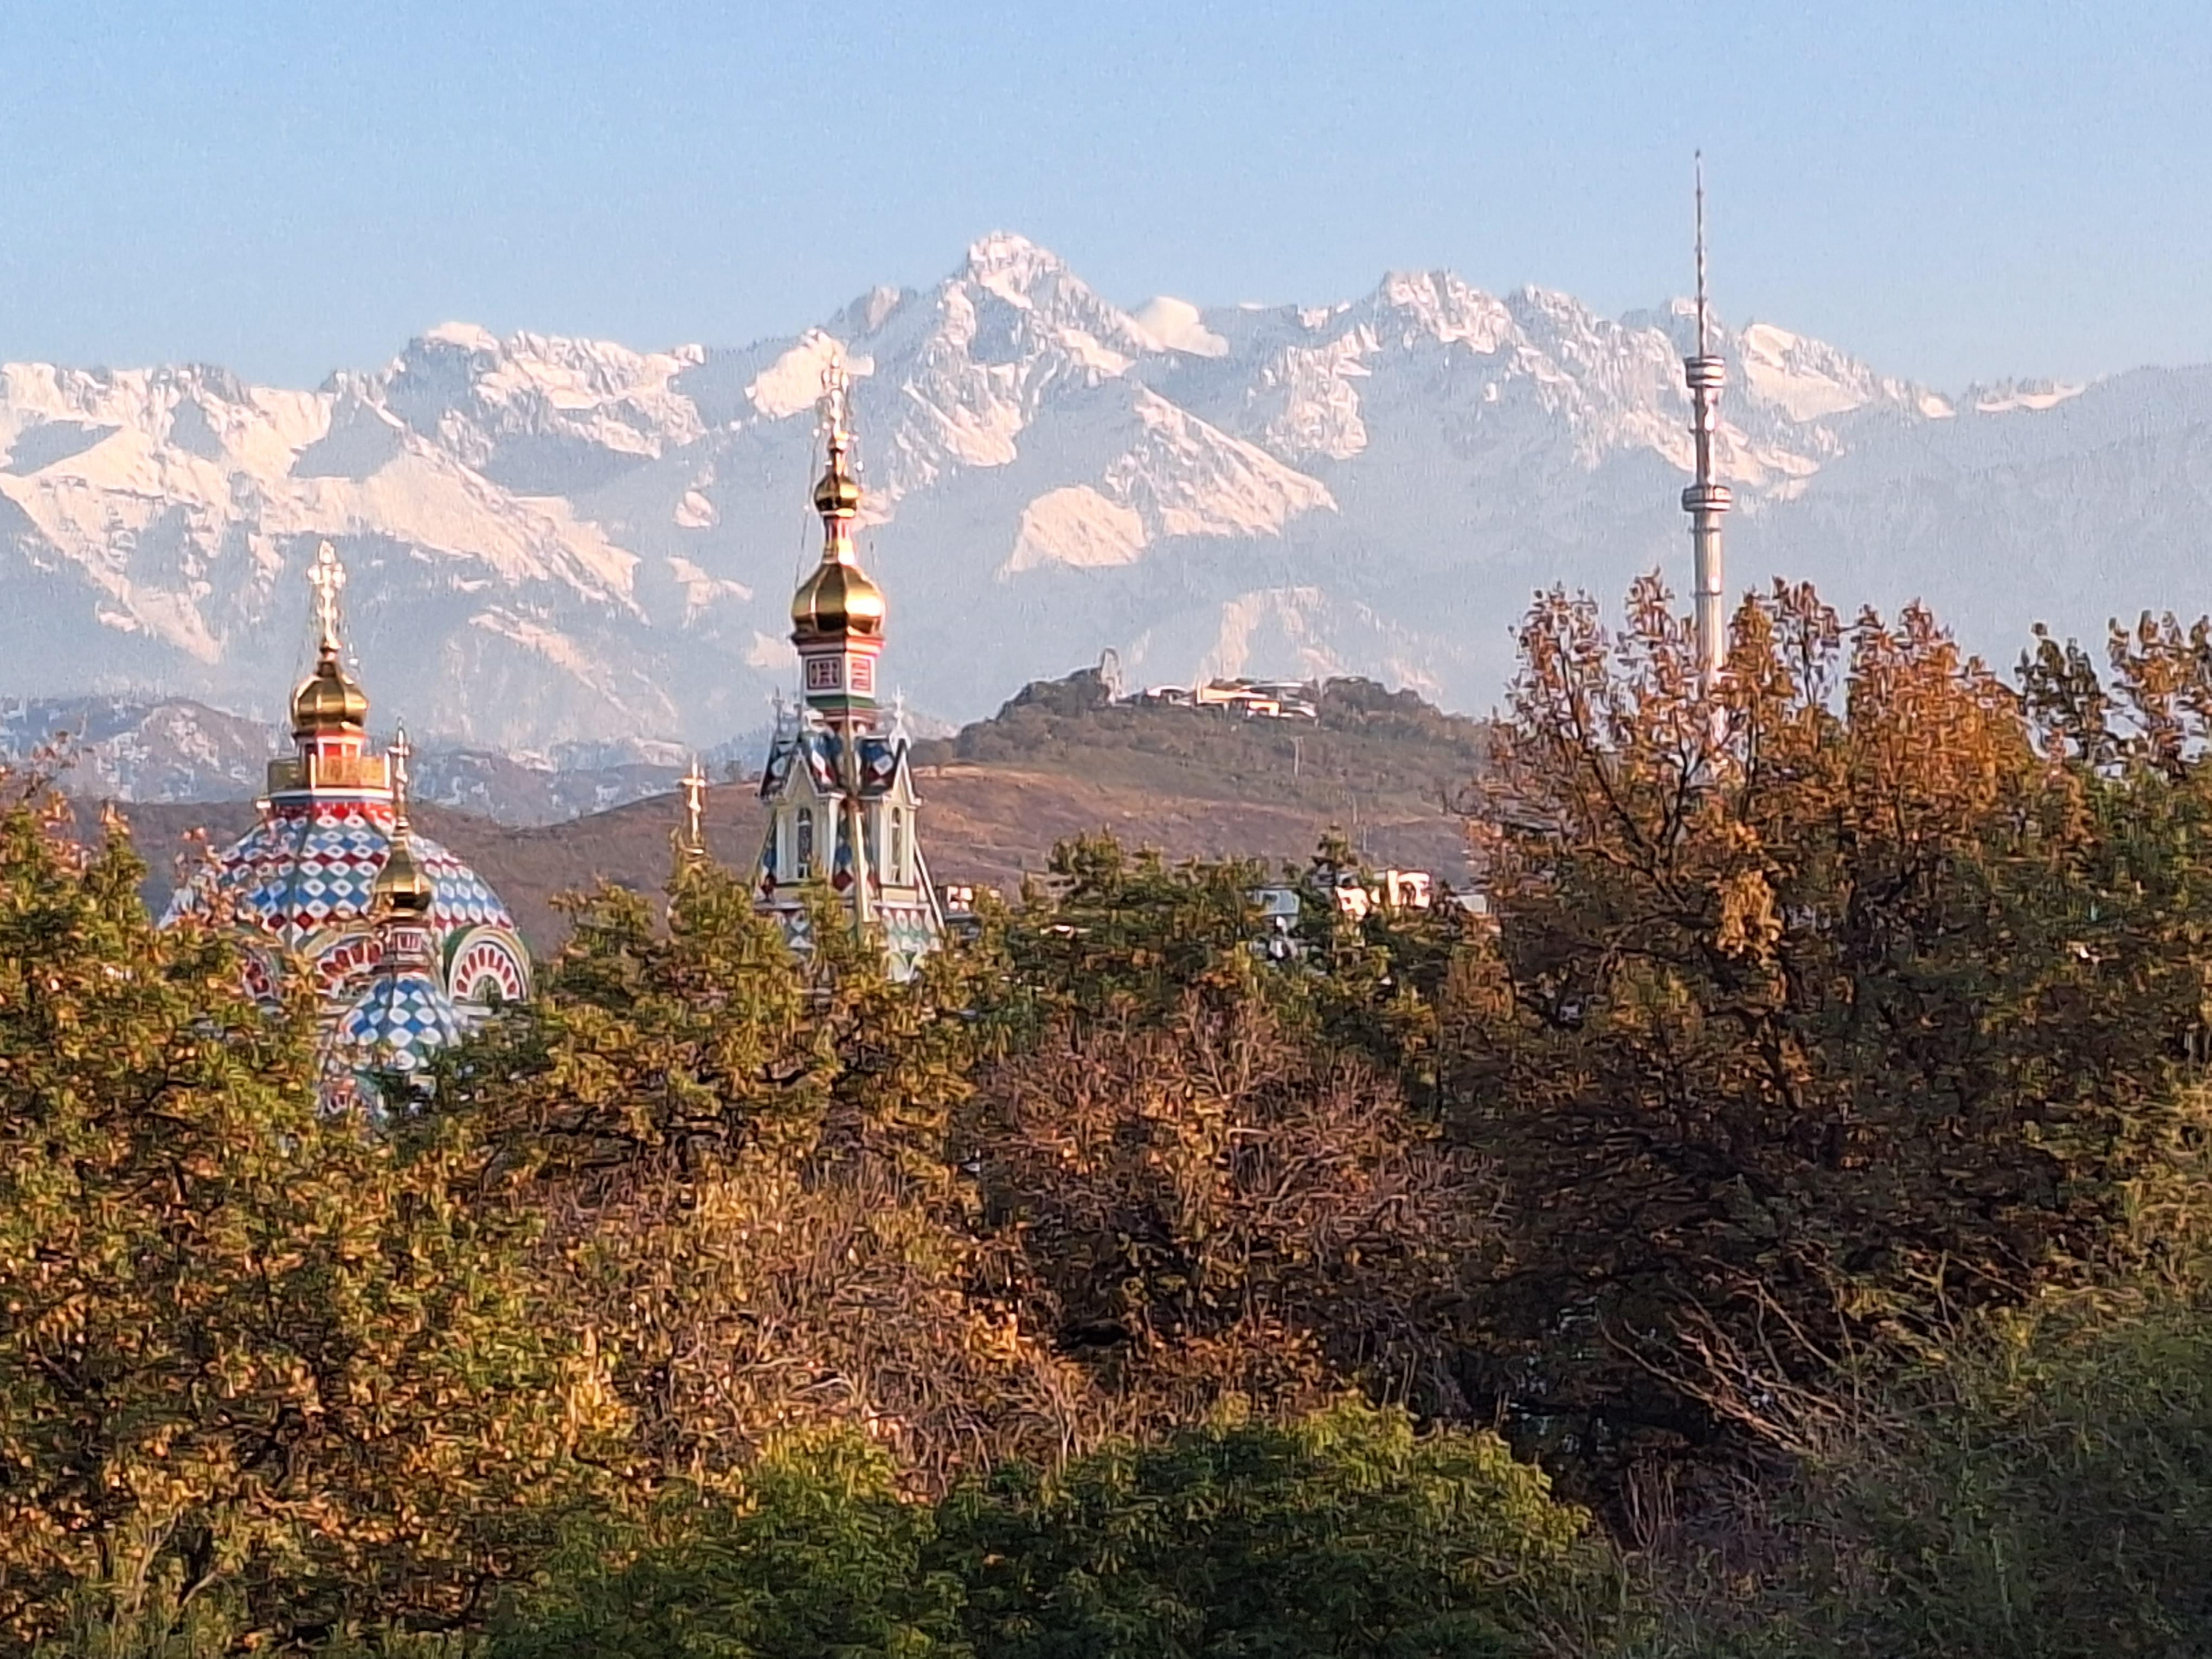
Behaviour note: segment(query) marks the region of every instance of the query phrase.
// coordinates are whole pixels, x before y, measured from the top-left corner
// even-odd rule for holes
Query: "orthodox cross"
[[[388,750],[396,827],[405,827],[408,820],[407,812],[410,761],[413,749],[403,723],[398,728]]]
[[[834,447],[842,447],[842,441],[846,437],[849,393],[849,380],[841,353],[831,356],[822,371],[819,412],[825,433]]]
[[[704,774],[698,757],[694,755],[689,770],[678,781],[684,796],[684,851],[691,856],[703,856],[705,853],[702,823],[704,794],[708,781]]]
[[[346,573],[330,542],[322,542],[309,575],[309,582],[314,592],[314,602],[319,628],[320,649],[334,654],[338,648],[339,597],[346,580]]]

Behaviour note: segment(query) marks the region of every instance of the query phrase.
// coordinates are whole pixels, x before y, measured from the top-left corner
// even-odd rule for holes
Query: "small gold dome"
[[[395,835],[387,857],[373,885],[372,908],[409,916],[426,915],[429,910],[434,896],[432,881],[412,852],[411,838],[403,829]]]
[[[801,635],[817,636],[847,633],[873,636],[882,634],[887,607],[883,591],[855,564],[827,557],[797,590],[790,611],[795,630]]]
[[[304,734],[337,726],[361,727],[365,721],[369,702],[360,685],[343,672],[334,651],[326,650],[319,656],[313,672],[296,688],[292,703],[295,733]]]
[[[841,458],[833,458],[833,464],[816,485],[813,499],[817,511],[824,515],[851,516],[857,512],[860,498],[860,486],[843,469]]]

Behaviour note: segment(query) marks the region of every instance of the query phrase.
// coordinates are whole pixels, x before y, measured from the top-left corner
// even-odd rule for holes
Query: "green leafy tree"
[[[1486,1431],[1417,1433],[1405,1414],[1347,1404],[1280,1427],[1255,1424],[1182,1431],[1164,1442],[1103,1450],[1046,1478],[1016,1468],[948,1501],[932,1559],[958,1572],[967,1585],[964,1620],[976,1651],[1009,1659],[1225,1659],[1230,1656],[1331,1656],[1333,1659],[1454,1659],[1548,1652],[1547,1604],[1596,1565],[1583,1546],[1585,1516],[1551,1498],[1545,1478]]]
[[[998,973],[978,987],[1000,1047],[1035,1041],[1054,1015],[1146,1019],[1164,1016],[1190,994],[1233,995],[1254,983],[1256,969],[1252,946],[1261,933],[1255,890],[1267,880],[1264,868],[1255,862],[1194,862],[1170,866],[1154,852],[1128,853],[1109,836],[1065,842],[1054,848],[1046,879],[995,934]]]
[[[1411,1099],[1425,1113],[1436,1110],[1442,1083],[1437,1012],[1451,975],[1481,925],[1443,891],[1428,908],[1394,907],[1370,902],[1352,914],[1337,902],[1340,882],[1348,880],[1371,898],[1376,882],[1340,835],[1333,830],[1323,836],[1306,870],[1293,873],[1301,908],[1296,933],[1305,950],[1304,972],[1291,978],[1320,1038],[1332,1048],[1357,1050],[1397,1077]]]
[[[2212,1650],[2212,1579],[2203,1565],[2212,1548],[2212,1319],[2202,1302],[2157,1293],[2146,1304],[2061,1303],[1996,1322],[1893,1387],[1860,1432],[1814,1467],[1800,1523],[1817,1528],[1836,1570],[1817,1579],[1806,1625],[1827,1651],[1971,1659],[2094,1659],[2111,1654],[2178,1655]]]
[[[747,1471],[742,1500],[678,1490],[666,1496],[641,1528],[580,1529],[539,1589],[495,1622],[486,1659],[564,1659],[584,1653],[606,1659],[953,1659],[970,1653],[957,1620],[960,1586],[949,1573],[925,1568],[923,1556],[934,1528],[929,1506],[901,1498],[890,1462],[881,1450],[848,1436],[783,1448]]]
[[[755,914],[744,885],[714,866],[681,872],[663,915],[646,896],[611,885],[568,902],[572,937],[547,969],[533,1004],[451,1059],[438,1091],[447,1116],[472,1118],[515,1168],[549,1177],[584,1178],[662,1158],[681,1169],[749,1148],[785,1152],[813,1144],[827,1113],[838,1065],[830,1034],[774,923]]]

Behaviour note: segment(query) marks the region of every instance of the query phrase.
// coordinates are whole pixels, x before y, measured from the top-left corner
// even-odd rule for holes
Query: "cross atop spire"
[[[822,390],[817,406],[820,421],[831,454],[839,456],[845,453],[850,440],[849,416],[850,380],[841,349],[833,349],[821,374]]]
[[[682,850],[687,856],[696,859],[705,857],[706,849],[703,836],[703,802],[708,781],[698,757],[695,753],[686,773],[678,781],[684,795],[684,820]]]
[[[331,543],[325,539],[320,545],[309,574],[309,583],[314,592],[314,605],[319,632],[319,653],[335,657],[338,653],[341,616],[339,599],[348,576]]]
[[[390,775],[394,811],[395,830],[404,833],[409,826],[408,805],[409,766],[413,747],[403,722],[398,726],[395,736],[388,749]]]

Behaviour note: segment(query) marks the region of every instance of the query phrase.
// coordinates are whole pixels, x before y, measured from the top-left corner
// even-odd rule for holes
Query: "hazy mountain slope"
[[[1102,830],[1177,858],[1239,856],[1303,864],[1328,828],[1339,825],[1372,863],[1428,869],[1454,883],[1468,878],[1463,830],[1445,805],[1482,763],[1482,727],[1369,684],[1340,683],[1323,692],[1319,722],[1241,720],[1216,710],[1103,705],[1095,675],[1030,686],[990,718],[915,748],[925,848],[937,879],[1017,887],[1024,872],[1042,870],[1055,842]],[[418,812],[425,830],[477,868],[501,893],[534,950],[550,950],[567,932],[552,899],[604,877],[647,891],[665,882],[678,811],[673,790],[562,823],[518,829],[432,804]],[[146,802],[125,809],[150,868],[149,902],[165,903],[185,836],[203,830],[220,846],[252,823],[250,805]],[[741,870],[757,857],[764,820],[752,783],[720,785],[708,792],[705,823],[714,854]]]
[[[180,699],[149,702],[121,697],[0,700],[0,766],[44,775],[70,794],[137,803],[250,802],[265,789],[267,762],[292,748],[282,729]],[[526,756],[427,744],[415,750],[411,784],[416,803],[453,808],[516,827],[556,823],[672,790],[689,758],[672,744],[632,741],[559,744],[550,753]],[[765,734],[753,732],[701,756],[717,775],[759,755]]]
[[[348,556],[355,645],[373,696],[424,736],[500,750],[635,737],[708,743],[757,727],[790,666],[784,605],[796,570],[812,556],[813,398],[828,356],[848,355],[871,502],[866,556],[894,597],[888,676],[927,711],[957,719],[1113,646],[1138,681],[1222,672],[1370,674],[1474,709],[1493,702],[1510,663],[1510,629],[1532,588],[1560,581],[1615,595],[1637,570],[1687,562],[1678,495],[1687,454],[1680,307],[1609,319],[1553,291],[1481,294],[1446,272],[1394,273],[1358,300],[1320,307],[1206,307],[1164,298],[1125,311],[1021,237],[993,235],[930,288],[872,290],[796,337],[662,351],[452,325],[430,331],[381,368],[340,372],[314,392],[255,387],[201,365],[117,372],[18,363],[0,372],[0,688],[22,694],[153,693],[271,716],[305,658],[303,564],[326,536]],[[1741,507],[1730,523],[1734,585],[1810,574],[1844,605],[1929,594],[1977,646],[2008,659],[2034,616],[2079,631],[2142,605],[2202,607],[2212,371],[2146,371],[2081,388],[2015,385],[1940,398],[1822,343],[1762,323],[1717,334],[1731,372],[1721,459]]]

